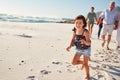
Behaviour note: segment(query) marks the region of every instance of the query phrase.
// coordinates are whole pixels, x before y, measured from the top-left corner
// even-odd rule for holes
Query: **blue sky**
[[[111,0],[0,0],[0,13],[14,14],[19,15],[27,16],[31,16],[48,17],[60,17],[73,18],[78,15],[81,14],[85,16],[86,16],[89,11],[90,11],[90,7],[93,6],[95,7],[95,12],[104,10],[105,9],[109,7],[109,3]],[[116,2],[116,6],[120,6],[120,0],[112,0]]]

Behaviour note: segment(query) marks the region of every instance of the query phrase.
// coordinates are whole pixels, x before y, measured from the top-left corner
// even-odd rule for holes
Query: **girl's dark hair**
[[[75,19],[75,21],[81,19],[79,20],[83,20],[84,25],[83,28],[85,28],[87,24],[85,17],[82,15],[78,15]]]

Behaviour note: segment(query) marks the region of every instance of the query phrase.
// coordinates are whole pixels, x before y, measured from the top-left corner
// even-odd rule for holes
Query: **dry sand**
[[[81,65],[74,66],[70,63],[75,53],[74,48],[74,46],[71,50],[71,52],[67,52],[65,49],[68,45],[71,38],[72,31],[71,31],[74,26],[74,24],[69,24],[49,23],[24,23],[4,22],[0,22],[0,80],[85,80],[85,70],[80,70]],[[93,29],[93,34],[91,39],[92,43],[91,61],[89,62],[91,79],[89,80],[120,80],[120,51],[116,51],[116,31],[113,32],[113,36],[110,45],[111,50],[106,50],[101,48],[101,39],[97,40],[97,35],[98,27],[95,25]]]

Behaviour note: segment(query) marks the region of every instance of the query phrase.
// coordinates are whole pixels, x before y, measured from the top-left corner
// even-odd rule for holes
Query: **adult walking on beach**
[[[94,20],[95,18],[97,22],[96,12],[95,14],[94,9],[94,7],[91,7],[91,11],[87,14],[86,22],[88,19],[88,29],[90,34],[90,38],[92,34],[92,29],[94,25]]]
[[[116,10],[115,9],[115,2],[110,2],[109,7],[109,9],[107,9],[101,13],[99,17],[102,19],[103,19],[103,25],[102,38],[102,47],[104,47],[105,41],[105,37],[108,32],[108,36],[106,48],[109,50],[109,44],[111,40],[111,36],[114,29],[116,30],[118,26],[118,15]]]

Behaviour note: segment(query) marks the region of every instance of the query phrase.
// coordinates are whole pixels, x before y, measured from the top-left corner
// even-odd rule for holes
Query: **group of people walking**
[[[91,7],[91,12],[88,13],[87,18],[88,20],[89,18],[88,25],[88,29],[90,33],[91,36],[92,34],[92,29],[94,24],[94,20],[95,18],[98,26],[99,26],[98,35],[98,40],[100,37],[101,29],[102,31],[101,37],[102,39],[102,44],[101,45],[103,48],[106,42],[106,38],[105,40],[107,34],[108,36],[107,40],[106,49],[110,50],[108,49],[111,49],[109,47],[109,43],[110,43],[113,30],[117,30],[116,41],[117,41],[117,45],[116,49],[119,49],[120,47],[120,30],[119,32],[120,24],[120,16],[116,10],[115,9],[115,2],[110,2],[109,7],[109,9],[107,9],[100,14],[98,19],[97,21],[96,15],[94,11],[94,7]],[[102,28],[103,26],[103,30]]]
[[[104,47],[106,42],[105,37],[106,39],[106,35],[108,35],[106,47],[107,50],[111,49],[109,47],[109,43],[110,43],[113,30],[117,30],[117,34],[116,37],[117,43],[118,43],[116,48],[119,49],[120,47],[120,15],[118,15],[117,11],[115,9],[115,2],[110,2],[109,7],[109,9],[107,9],[100,14],[98,20],[97,20],[96,13],[94,11],[94,7],[91,7],[91,11],[88,14],[86,19],[83,15],[80,15],[75,18],[75,28],[74,26],[73,31],[72,38],[69,45],[66,49],[68,51],[70,51],[70,49],[74,44],[76,47],[76,53],[73,58],[72,63],[74,65],[82,64],[81,70],[85,68],[86,72],[86,79],[89,79],[90,78],[90,74],[89,70],[88,61],[90,60],[91,50],[91,39],[90,41],[92,34],[92,29],[94,25],[95,21],[93,20],[96,20],[96,21],[99,26],[98,35],[98,40],[100,37],[100,33],[102,29],[102,31],[101,35],[102,41],[101,46]],[[80,58],[83,54],[84,58],[83,60],[80,60]],[[87,23],[88,21],[88,30],[86,29]]]

